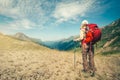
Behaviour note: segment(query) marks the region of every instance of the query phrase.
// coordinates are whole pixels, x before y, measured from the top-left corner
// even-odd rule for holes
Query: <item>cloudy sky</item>
[[[0,32],[4,33],[5,34],[12,34],[12,35],[18,32],[21,32],[31,37],[40,39],[44,41],[58,40],[61,39],[71,37],[69,36],[79,35],[79,29],[81,22],[81,21],[85,19],[89,21],[89,23],[95,23],[99,26],[101,27],[108,24],[117,19],[120,18],[120,4],[119,6],[120,0],[0,0]]]

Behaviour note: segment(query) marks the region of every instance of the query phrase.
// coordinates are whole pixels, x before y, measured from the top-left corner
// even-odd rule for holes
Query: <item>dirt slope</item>
[[[96,76],[94,77],[90,77],[89,74],[85,74],[81,72],[82,68],[82,62],[81,55],[79,54],[76,55],[76,67],[74,70],[74,63],[73,56],[75,56],[71,53],[62,52],[56,51],[50,50],[52,51],[32,50],[28,50],[20,51],[10,50],[4,51],[6,50],[0,50],[0,80],[118,80],[120,79],[119,74],[120,76],[120,67],[119,69],[120,63],[120,55],[110,56],[107,57],[95,56],[96,68],[97,66]]]
[[[74,53],[70,52],[62,52],[54,50],[51,50],[47,48],[40,46],[31,42],[26,42],[13,39],[7,36],[1,35],[3,36],[0,36],[1,41],[0,42],[0,80],[119,80],[120,78],[120,56],[119,54],[110,56],[104,56],[96,55],[95,58],[96,67],[97,69],[95,77],[90,77],[90,75],[85,73],[81,72],[82,68],[82,64],[81,53],[82,52],[76,53],[76,68],[74,68]],[[2,43],[4,42],[5,44]],[[1,46],[3,45],[4,47]]]

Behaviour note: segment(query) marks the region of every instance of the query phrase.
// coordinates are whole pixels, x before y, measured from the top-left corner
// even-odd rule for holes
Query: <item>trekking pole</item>
[[[76,51],[76,47],[75,45],[74,54],[74,70],[76,67],[76,54],[75,56]]]

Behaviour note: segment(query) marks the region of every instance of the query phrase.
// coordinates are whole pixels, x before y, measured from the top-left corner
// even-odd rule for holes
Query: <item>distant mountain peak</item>
[[[24,34],[24,33],[19,32],[15,34],[14,37],[18,38],[18,39],[27,41],[31,41],[29,37]]]
[[[24,33],[20,32],[19,32],[14,35],[26,35]]]
[[[119,26],[120,24],[120,18],[118,19],[117,20],[112,22],[109,26]]]

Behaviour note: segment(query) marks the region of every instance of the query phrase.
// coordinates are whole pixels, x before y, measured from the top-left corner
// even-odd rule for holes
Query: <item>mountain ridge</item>
[[[42,49],[40,50],[44,49],[42,50],[47,49],[45,50],[49,49],[41,45],[39,45],[36,43],[31,41],[21,40],[11,36],[7,35],[5,35],[1,33],[0,36],[0,40],[1,38],[0,43],[0,49],[2,50],[6,49],[4,50],[13,50],[11,49],[16,50],[25,50],[32,49],[30,50],[35,49],[33,50]]]
[[[107,50],[107,48],[109,52],[110,48],[112,50],[118,50],[120,46],[119,41],[120,43],[120,18],[116,20],[105,26],[101,28],[102,32],[102,38],[100,42],[98,42],[98,47],[99,49],[103,49],[103,48]],[[73,41],[74,38],[79,37],[79,35],[77,36],[72,36],[68,38],[59,40],[57,41],[43,41],[39,39],[32,38],[27,36],[23,33],[19,32],[20,33],[16,33],[14,36],[15,38],[26,41],[30,41],[38,44],[52,49],[63,50],[65,51],[75,49],[76,47],[79,48],[80,44],[78,41],[77,43]]]
[[[112,50],[120,52],[119,50],[120,48],[120,43],[119,45],[120,39],[120,18],[116,20],[105,26],[101,28],[102,32],[102,36],[101,41],[98,42],[98,48],[96,48],[102,52],[103,50],[103,52],[112,51]],[[77,42],[79,43],[76,43],[72,40],[75,38],[74,36],[67,39],[64,39],[58,42],[52,42],[55,44],[51,44],[51,45],[47,47],[51,47],[52,45],[52,48],[60,50],[68,50],[75,49],[75,47],[79,48],[79,44],[81,43]],[[76,36],[76,37],[80,37],[78,36],[80,35]]]

